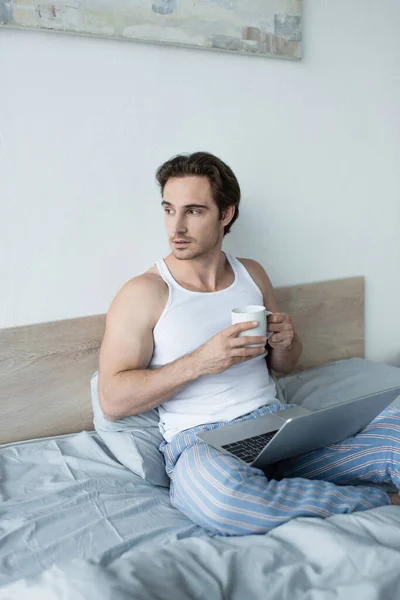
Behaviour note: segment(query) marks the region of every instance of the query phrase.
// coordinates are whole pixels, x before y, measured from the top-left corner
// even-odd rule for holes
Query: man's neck
[[[166,259],[166,263],[174,278],[178,283],[182,283],[183,287],[188,287],[196,291],[213,292],[228,286],[226,284],[232,277],[232,270],[229,263],[226,258],[225,254],[220,249],[217,253],[201,255],[192,259],[182,260],[178,259],[171,253]]]

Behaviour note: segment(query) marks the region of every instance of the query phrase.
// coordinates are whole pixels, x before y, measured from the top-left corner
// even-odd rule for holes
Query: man
[[[104,414],[110,421],[158,408],[164,441],[160,446],[171,482],[170,497],[172,504],[199,525],[224,535],[263,533],[295,516],[328,516],[400,502],[397,494],[388,494],[372,486],[352,485],[356,480],[370,482],[393,482],[400,489],[400,475],[397,469],[400,457],[400,411],[389,406],[364,432],[352,439],[276,465],[274,476],[268,480],[264,473],[196,439],[196,431],[223,426],[228,421],[240,421],[288,408],[277,401],[275,385],[269,374],[267,360],[273,370],[290,373],[300,357],[302,346],[289,315],[279,312],[269,278],[261,265],[254,260],[234,257],[221,251],[223,239],[239,215],[240,187],[232,170],[218,158],[208,153],[175,156],[160,167],[157,172],[171,253],[143,274],[128,281],[118,293],[109,310],[99,364],[99,399]],[[251,322],[230,326],[231,308],[250,304],[262,304],[274,313],[268,317],[268,326],[273,335],[268,341],[269,353],[265,350],[266,338],[237,335],[254,326]],[[252,343],[264,344],[257,348],[245,346]]]

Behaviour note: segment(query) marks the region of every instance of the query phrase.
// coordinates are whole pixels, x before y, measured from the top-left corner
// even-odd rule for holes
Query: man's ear
[[[223,212],[221,221],[224,226],[228,225],[234,216],[235,214],[236,207],[234,205],[230,205],[232,206],[227,207]]]

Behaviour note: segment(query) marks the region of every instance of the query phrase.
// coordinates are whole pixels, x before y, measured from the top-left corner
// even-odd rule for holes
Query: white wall
[[[242,214],[224,243],[227,250],[262,261],[275,286],[365,274],[367,356],[400,365],[400,184],[399,153],[400,127],[400,3],[396,0],[304,0],[304,58],[300,62],[276,60],[48,33],[0,30],[0,251],[0,328],[105,312],[116,292],[126,280],[148,268],[157,259],[168,253],[158,190],[153,179],[156,166],[180,151],[208,150],[222,157],[237,173],[243,190]]]

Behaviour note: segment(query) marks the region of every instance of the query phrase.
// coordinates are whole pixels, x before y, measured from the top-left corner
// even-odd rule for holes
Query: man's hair
[[[220,221],[223,217],[224,213],[229,206],[235,206],[235,212],[233,217],[229,224],[224,227],[224,236],[230,232],[231,227],[239,215],[239,206],[241,194],[239,183],[231,168],[221,160],[212,154],[205,152],[196,152],[191,154],[181,154],[173,157],[158,168],[156,174],[157,181],[161,188],[161,192],[163,195],[165,185],[170,178],[190,176],[200,176],[207,177],[210,183],[213,199],[218,208]]]

